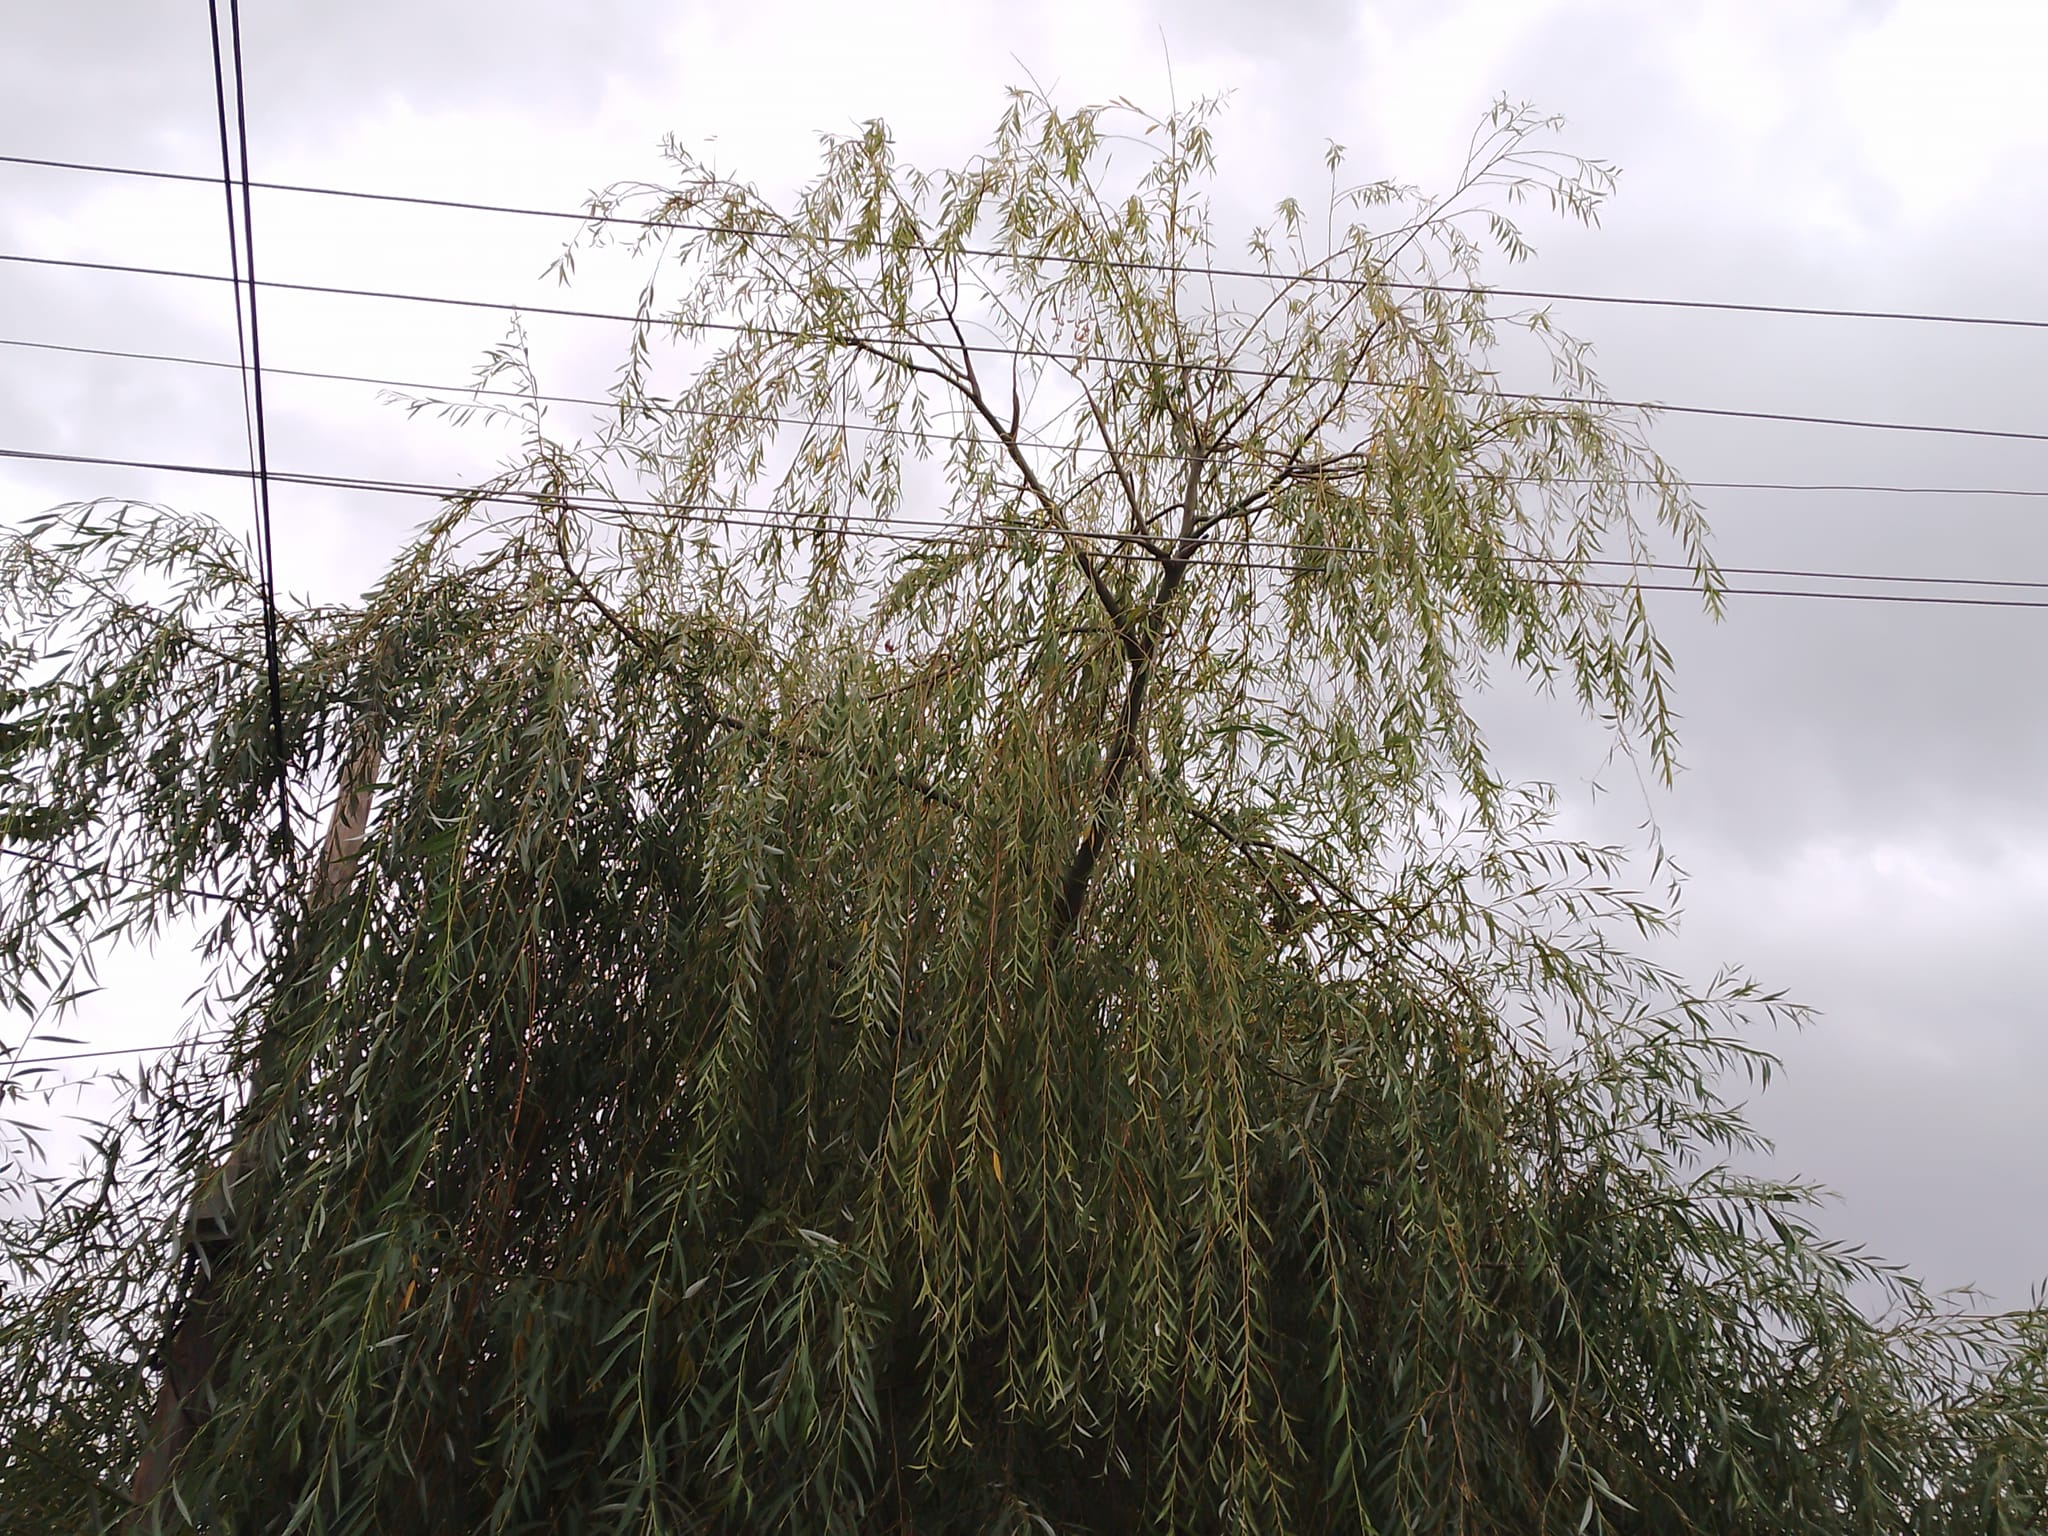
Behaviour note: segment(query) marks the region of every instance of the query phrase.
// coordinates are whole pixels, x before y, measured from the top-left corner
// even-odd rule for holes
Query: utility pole
[[[199,1181],[184,1229],[184,1261],[193,1267],[190,1288],[158,1359],[162,1373],[148,1441],[139,1459],[131,1488],[131,1507],[122,1521],[123,1536],[143,1536],[160,1530],[159,1507],[183,1451],[210,1413],[212,1382],[228,1320],[221,1295],[224,1280],[235,1259],[242,1224],[235,1197],[242,1170],[243,1144],[238,1141],[223,1162]],[[380,735],[368,732],[344,767],[317,874],[309,898],[309,911],[318,911],[347,892],[366,832],[382,747]]]

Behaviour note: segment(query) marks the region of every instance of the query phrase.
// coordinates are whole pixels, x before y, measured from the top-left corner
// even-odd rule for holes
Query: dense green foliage
[[[62,995],[95,945],[204,913],[220,1041],[153,1076],[79,1184],[42,1183],[19,1163],[0,1322],[0,1520],[21,1531],[88,1530],[117,1513],[144,1431],[146,1356],[179,1292],[178,1218],[195,1179],[238,1146],[243,1244],[226,1270],[228,1360],[163,1519],[225,1531],[2027,1531],[2043,1519],[2048,1335],[2040,1318],[1951,1319],[1806,1225],[1803,1193],[1729,1171],[1751,1140],[1719,1086],[1769,1064],[1748,1040],[1777,1003],[1734,978],[1696,990],[1619,946],[1663,914],[1616,885],[1617,855],[1552,839],[1542,797],[1497,783],[1466,705],[1490,660],[1560,686],[1657,768],[1671,763],[1666,660],[1624,562],[1670,550],[1713,602],[1717,580],[1687,495],[1540,313],[1513,322],[1556,366],[1549,395],[1503,390],[1478,241],[1523,251],[1501,209],[1529,191],[1590,217],[1607,173],[1539,150],[1544,123],[1502,110],[1446,199],[1376,184],[1280,211],[1242,257],[1210,228],[1208,111],[1065,113],[1020,94],[986,157],[945,176],[902,168],[881,130],[828,146],[824,173],[786,214],[677,151],[675,187],[606,198],[592,240],[632,227],[651,278],[615,414],[585,442],[554,441],[529,417],[516,466],[437,518],[359,604],[283,614],[284,723],[300,824],[311,834],[349,759],[374,749],[381,783],[363,859],[339,899],[308,903],[318,838],[278,847],[256,590],[239,547],[205,521],[104,504],[55,513],[6,543],[1,814],[0,971],[22,1010]],[[1883,1327],[1851,1302],[1861,1282],[1894,1286]]]

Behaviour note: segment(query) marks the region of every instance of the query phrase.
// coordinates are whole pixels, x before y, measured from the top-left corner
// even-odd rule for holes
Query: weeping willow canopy
[[[1622,888],[1617,854],[1556,839],[1541,795],[1498,780],[1469,707],[1489,665],[1521,672],[1610,724],[1621,748],[1670,773],[1668,670],[1638,573],[1720,592],[1694,503],[1543,312],[1508,316],[1476,286],[1483,257],[1527,250],[1505,210],[1526,196],[1590,220],[1612,175],[1544,148],[1547,122],[1501,107],[1447,195],[1345,180],[1240,238],[1215,229],[1209,107],[1067,111],[1019,92],[983,156],[939,174],[901,165],[882,127],[826,144],[822,174],[784,208],[672,145],[673,185],[608,193],[565,262],[632,263],[646,284],[612,408],[578,440],[554,437],[516,337],[453,410],[509,420],[521,445],[503,475],[445,505],[360,602],[281,613],[281,718],[272,721],[257,584],[241,546],[207,520],[104,502],[45,515],[5,541],[0,711],[0,975],[22,1014],[63,1001],[103,945],[200,921],[213,975],[191,1048],[148,1076],[77,1181],[14,1157],[0,1326],[0,1525],[90,1531],[122,1517],[182,1299],[209,1287],[220,1347],[155,1520],[217,1532],[2025,1531],[2048,1519],[2048,1330],[2039,1314],[1962,1319],[1806,1223],[1806,1192],[1730,1170],[1755,1143],[1721,1086],[1767,1070],[1755,1030],[1784,1005],[1737,977],[1697,988],[1622,947],[1666,910]],[[187,1198],[232,1153],[233,1243],[181,1263]],[[325,808],[375,779],[361,857],[315,898]],[[279,727],[295,838],[277,831]],[[1888,1286],[1884,1323],[1854,1304]]]

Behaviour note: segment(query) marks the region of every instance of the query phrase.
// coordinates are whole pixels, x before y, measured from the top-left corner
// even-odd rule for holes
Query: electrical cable
[[[229,18],[234,76],[234,125],[241,185],[240,260],[231,266],[235,280],[238,348],[243,335],[241,271],[246,270],[247,350],[243,375],[253,389],[255,454],[256,543],[263,608],[265,663],[273,741],[273,753],[279,805],[280,848],[288,855],[292,846],[289,770],[282,692],[282,669],[278,641],[274,531],[271,503],[268,446],[251,194],[244,66],[238,0],[229,0]],[[234,211],[235,169],[229,159],[228,122],[218,0],[208,0],[222,166],[221,184],[228,200],[228,224],[232,264],[236,234]]]
[[[192,899],[222,902],[240,906],[256,906],[252,899],[209,889],[159,883],[101,866],[91,866],[22,848],[0,845],[0,855],[61,868],[72,872],[96,876],[122,884],[139,887],[158,894],[181,895]]]
[[[1784,316],[1943,324],[1976,327],[2048,329],[2048,319],[1711,300],[1386,280],[1375,285],[1389,289],[1454,296],[1493,296],[1554,302]],[[294,183],[256,182],[249,184],[262,191],[569,222],[715,234],[744,233],[757,237],[793,239],[789,232],[674,220],[654,219]],[[1148,262],[1053,253],[1010,252],[982,247],[951,248],[913,241],[905,248],[923,253],[963,255],[984,259],[1034,261],[1189,277],[1234,278],[1359,287],[1369,280],[1315,273],[1289,274],[1242,268]],[[189,173],[0,154],[0,163],[172,182],[203,182],[211,179]]]
[[[2048,488],[1878,483],[1687,479],[1683,483],[1690,489],[1805,493],[2048,499]],[[368,386],[393,391],[417,391],[427,395],[456,395],[616,410],[616,399],[487,388],[471,384],[425,382],[273,365],[266,368],[267,376]],[[761,412],[718,412],[659,398],[648,403],[652,412],[812,429],[828,425],[860,435],[892,437],[932,444],[961,444],[967,435],[874,423],[828,423],[820,419]],[[228,360],[0,337],[0,347],[231,371],[240,365]],[[1110,451],[1097,445],[1068,445],[1035,438],[1019,438],[1021,445],[1056,453],[1075,451],[1101,457]],[[1125,457],[1148,462],[1186,463],[1187,454],[1132,449]],[[1658,482],[1638,477],[1601,482],[1650,487]],[[439,400],[429,403],[465,409],[472,401]],[[1586,483],[1562,478],[1551,483]],[[1521,484],[1526,477],[1508,477]]]
[[[319,488],[390,494],[444,501],[547,503],[593,514],[644,509],[719,525],[798,533],[814,529],[771,507],[663,501],[655,498],[583,497],[553,493],[276,471],[273,480]],[[1053,541],[1064,538],[1122,545],[1143,544],[1147,536],[1121,531],[1071,530],[1000,524],[968,526],[867,515],[842,515],[841,524],[829,530],[849,537],[928,547],[992,536],[1027,536]],[[2048,608],[2048,600],[1722,586],[1721,595],[1829,599],[1953,606],[2031,609]],[[2031,589],[2048,588],[2048,582],[1744,567],[1724,573],[1783,579],[1843,580]],[[241,478],[250,472],[229,467],[46,452],[0,447],[0,459],[129,468],[216,478]],[[1305,556],[1357,556],[1371,553],[1360,546],[1261,539],[1214,539],[1203,546],[1210,554],[1277,550]],[[1700,593],[1696,585],[1537,578],[1544,585],[1573,585],[1593,590]],[[1307,568],[1300,562],[1231,560],[1230,569],[1302,574]],[[1622,569],[1693,570],[1683,564],[1591,559],[1585,564]],[[1097,558],[1135,562],[1153,561],[1153,555],[1129,548],[1095,551]],[[1506,563],[1558,564],[1542,557],[1508,555]],[[880,526],[842,526],[852,520]],[[1225,563],[1211,557],[1199,563]],[[924,533],[902,531],[923,526]]]
[[[0,1074],[15,1068],[103,1058],[162,1054],[199,1045],[218,1044],[226,1036],[202,1036],[183,1041],[149,1043],[126,1048],[97,1049],[43,1054],[35,1057],[15,1057],[0,1055]],[[60,1087],[91,1079],[69,1079],[66,1083],[54,1085]]]
[[[1459,389],[1446,392],[1467,397],[1528,403],[1904,433],[2048,443],[2048,432],[1891,421],[1631,400],[1580,397],[1541,392]],[[258,286],[276,291],[640,325],[666,324],[657,317],[563,307],[265,279]],[[198,281],[229,281],[218,274],[177,269],[0,252],[0,262]],[[1049,362],[1151,367],[1157,360],[1034,348],[969,344],[955,349],[969,355]],[[697,320],[684,328],[793,340],[834,341],[849,345],[903,345],[898,338],[850,335],[830,337],[734,322]],[[1272,382],[1321,383],[1385,390],[1400,389],[1401,385],[1223,364],[1204,370],[1232,377]]]

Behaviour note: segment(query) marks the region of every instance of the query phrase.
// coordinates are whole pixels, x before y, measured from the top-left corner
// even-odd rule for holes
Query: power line
[[[650,510],[737,526],[796,532],[804,530],[789,514],[770,507],[610,496],[602,498],[536,491],[486,490],[482,488],[315,473],[279,473],[273,479],[316,488],[350,490],[444,500],[472,497],[480,501],[551,502],[578,511]],[[1064,534],[1052,529],[996,524],[971,526],[866,513],[842,516],[865,525],[844,529],[852,536],[909,544],[957,542],[983,534],[1029,535],[1127,546],[1124,550],[1097,551],[1101,558],[1146,561],[1154,556],[1128,547],[1148,543],[1145,535],[1125,531],[1076,529]],[[2048,580],[1954,577],[1762,567],[1728,567],[1722,573],[1760,577],[2048,590]],[[225,478],[241,478],[248,472],[230,467],[38,452],[0,447],[0,458],[131,468]],[[1273,552],[1298,556],[1355,556],[1370,553],[1357,545],[1252,538],[1210,540],[1205,548],[1223,552]],[[1666,562],[1594,558],[1582,562],[1600,568],[1691,572],[1692,565]],[[1532,556],[1507,556],[1507,564],[1539,565],[1564,563]],[[1251,562],[1250,568],[1295,571],[1300,565]],[[1662,588],[1648,585],[1645,590],[1696,591],[1692,586]],[[1595,589],[1618,589],[1621,584],[1588,582]],[[1828,596],[1824,592],[1751,595]]]
[[[229,20],[234,79],[234,132],[239,161],[241,195],[240,252],[236,260],[235,169],[229,154],[229,124],[218,0],[209,0],[210,33],[221,157],[221,185],[227,200],[231,269],[235,282],[238,352],[243,339],[241,270],[246,269],[247,345],[242,377],[253,391],[256,544],[263,611],[265,665],[279,811],[280,848],[288,852],[292,842],[288,750],[286,743],[278,635],[274,541],[255,249],[254,243],[244,65],[238,0],[229,0]]]
[[[249,463],[253,470],[259,461],[250,391],[249,356],[242,295],[240,243],[236,235],[237,220],[227,126],[228,122],[216,0],[209,0],[221,175],[218,179],[224,199],[235,325],[236,361],[231,365],[238,373],[245,438]],[[256,483],[251,480],[252,516],[260,540],[263,522],[263,505]]]
[[[1780,316],[1943,324],[1975,327],[2048,329],[2048,319],[1955,314],[1945,312],[1846,308],[1437,283],[1349,278],[1324,272],[1292,274],[1249,268],[1181,264],[1047,252],[1017,252],[985,247],[950,247],[911,241],[908,250],[1003,260],[1022,260],[1189,277],[1230,278],[1351,287],[1377,287],[1450,296],[1492,296],[1543,301]],[[612,226],[795,239],[793,232],[680,220],[647,218],[283,182],[252,182],[258,190],[397,205]],[[181,172],[0,154],[0,163],[172,182],[204,182],[212,178]]]
[[[0,1072],[21,1067],[104,1058],[162,1054],[199,1045],[218,1044],[227,1036],[197,1036],[185,1041],[157,1042],[117,1049],[99,1049],[45,1054],[34,1057],[17,1058],[0,1056]]]
[[[256,905],[250,899],[208,889],[161,883],[103,866],[89,865],[16,847],[0,845],[0,855],[59,868],[70,872],[96,876],[121,884],[143,888],[157,894],[179,895],[194,899],[222,902],[243,906]]]
[[[591,513],[644,509],[719,525],[801,533],[810,527],[771,507],[662,501],[654,498],[595,497],[322,474],[273,472],[272,479],[285,483],[431,499],[546,503]],[[1144,535],[1115,531],[1055,529],[996,524],[971,527],[873,515],[842,515],[841,525],[825,530],[855,538],[926,547],[990,536],[1067,538],[1128,546],[1144,542]],[[2048,608],[2048,600],[1921,594],[1722,586],[1724,595],[1826,599],[1924,605],[2028,609]],[[1840,572],[1738,567],[1724,573],[1778,579],[1840,580],[2048,590],[2048,581]],[[0,448],[0,459],[139,469],[216,478],[242,478],[250,472],[229,467]],[[1360,546],[1245,538],[1209,541],[1204,549],[1220,554],[1278,551],[1303,556],[1357,556],[1371,553]],[[1573,585],[1595,590],[1700,593],[1696,585],[1537,578],[1544,585]],[[1229,568],[1301,574],[1307,567],[1297,561],[1232,560]],[[1671,563],[1592,559],[1584,564],[1617,569],[1690,571],[1693,567]],[[1155,557],[1127,548],[1096,551],[1096,558],[1143,562]],[[1542,566],[1565,563],[1534,556],[1505,556],[1505,563]]]
[[[1541,392],[1459,389],[1448,393],[1509,401],[1905,433],[2048,443],[2048,433],[1940,424],[1912,423],[1635,400],[1593,399]],[[658,318],[615,312],[267,279],[257,285],[279,291],[629,324],[661,323]],[[0,253],[0,262],[198,281],[229,281],[219,274],[118,263]],[[1065,363],[1152,366],[1158,360],[1021,347],[969,344],[957,349],[971,355]],[[795,340],[812,339],[879,345],[902,344],[899,338],[854,336],[823,337],[736,322],[694,320],[684,328]],[[1253,380],[1335,384],[1386,390],[1401,386],[1221,363],[1209,371]]]
[[[1690,489],[1840,494],[2048,499],[2048,488],[1899,484],[1895,483],[1685,479]],[[271,365],[267,375],[441,395],[454,394],[615,410],[617,399],[497,389],[470,384],[428,382]],[[877,423],[839,422],[762,412],[716,411],[658,399],[651,404],[655,412],[810,429],[826,426],[862,435],[887,436],[933,444],[955,444],[967,441],[967,435]],[[0,347],[231,371],[240,365],[228,360],[0,337]],[[1066,445],[1035,438],[1019,438],[1022,445],[1059,453],[1075,449],[1098,457],[1110,451],[1095,445]],[[1186,463],[1187,454],[1132,449],[1125,457],[1147,461]],[[1618,483],[1650,487],[1658,482],[1646,478],[1625,478]],[[465,401],[436,402],[461,407]]]

